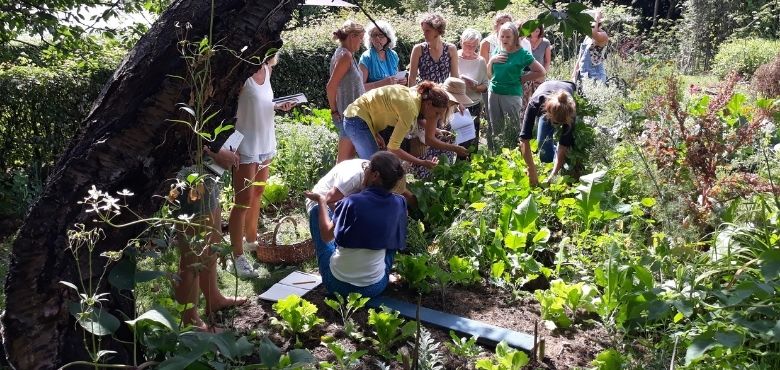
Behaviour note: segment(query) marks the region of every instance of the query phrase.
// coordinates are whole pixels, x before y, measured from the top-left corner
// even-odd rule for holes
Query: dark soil
[[[449,288],[446,293],[446,303],[442,304],[441,295],[437,292],[421,297],[421,304],[425,307],[450,313],[509,329],[533,335],[534,325],[538,322],[539,338],[545,341],[545,359],[541,362],[531,363],[528,368],[563,369],[588,366],[597,354],[609,346],[609,336],[600,323],[578,316],[575,326],[565,331],[550,331],[542,324],[538,302],[529,297],[510,303],[510,294],[497,288],[488,286],[478,286],[471,288]],[[380,359],[394,370],[402,368],[400,363],[381,359],[369,341],[359,342],[346,337],[341,329],[341,316],[323,303],[327,293],[321,285],[304,297],[318,307],[318,316],[325,319],[325,323],[302,339],[304,348],[308,348],[319,361],[334,361],[331,352],[319,343],[322,336],[331,336],[349,351],[368,350],[369,354],[362,359],[363,369],[377,369],[376,360]],[[254,331],[268,333],[273,341],[282,347],[284,352],[294,347],[294,340],[280,335],[278,329],[271,327],[269,318],[274,315],[272,303],[255,299],[238,309],[235,320],[236,330],[243,333]],[[472,369],[475,359],[458,358],[447,351],[442,343],[450,341],[449,334],[438,329],[428,328],[440,346],[445,369]],[[385,292],[387,296],[416,303],[417,295],[398,282],[391,284]],[[360,329],[368,333],[367,310],[362,308],[354,317]],[[494,348],[484,348],[480,357],[487,357],[494,352]]]

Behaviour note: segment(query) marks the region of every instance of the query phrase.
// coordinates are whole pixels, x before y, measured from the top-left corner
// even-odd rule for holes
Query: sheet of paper
[[[286,285],[277,283],[273,285],[270,289],[262,293],[259,298],[266,300],[275,302],[285,298],[291,295],[295,295],[301,297],[311,290]]]
[[[308,101],[305,95],[301,93],[292,95],[276,98],[272,100],[275,103],[277,103],[292,102],[296,104],[300,104],[308,102]]]
[[[310,274],[298,271],[295,271],[283,279],[278,282],[281,284],[309,290],[316,288],[322,282],[322,278],[318,275]]]
[[[237,149],[244,137],[244,135],[238,131],[234,131],[228,138],[222,146],[222,149],[227,149],[233,151]],[[207,158],[204,162],[206,165],[218,175],[221,176],[224,172],[226,170],[214,162],[211,158]]]
[[[401,80],[407,77],[408,73],[407,71],[400,71],[396,73],[394,77],[399,80]]]
[[[294,271],[284,278],[275,284],[269,289],[261,294],[259,298],[270,301],[277,301],[285,298],[290,295],[302,296],[318,286],[322,283],[322,279],[320,275],[306,273],[299,271]]]
[[[464,142],[476,138],[476,133],[473,118],[467,110],[462,115],[458,112],[455,112],[451,124],[452,129],[456,135],[455,140],[456,144],[460,144]]]
[[[467,76],[463,75],[462,75],[459,77],[465,81],[468,81],[472,83],[473,84],[477,84],[477,81]]]

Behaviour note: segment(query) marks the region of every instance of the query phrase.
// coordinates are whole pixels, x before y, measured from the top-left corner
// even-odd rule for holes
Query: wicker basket
[[[281,245],[277,243],[277,235],[280,227],[284,221],[289,220],[293,223],[296,231],[296,235],[300,237],[295,219],[290,216],[285,216],[279,220],[278,224],[276,225],[272,234],[263,234],[259,240],[257,251],[258,260],[264,263],[275,264],[296,264],[312,258],[315,253],[312,239],[305,240],[297,243],[286,245]]]

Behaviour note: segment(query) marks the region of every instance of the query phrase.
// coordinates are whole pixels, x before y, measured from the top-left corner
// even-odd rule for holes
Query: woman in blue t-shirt
[[[395,76],[399,70],[399,58],[394,49],[397,39],[394,30],[390,24],[384,21],[376,21],[376,23],[369,23],[366,28],[366,32],[364,42],[366,49],[361,55],[359,61],[359,67],[362,74],[365,92],[375,88],[395,84],[401,84],[406,85],[406,78],[400,79],[396,78]]]
[[[352,292],[356,292],[368,297],[379,296],[384,290],[388,283],[395,252],[406,247],[407,214],[405,198],[390,192],[405,175],[400,159],[390,152],[380,151],[372,155],[364,170],[364,190],[348,196],[336,204],[335,209],[330,213],[325,197],[317,193],[305,192],[306,197],[317,203],[312,213],[316,212],[317,218],[312,218],[310,227],[315,246],[319,269],[326,289],[331,293],[339,293],[345,296]]]

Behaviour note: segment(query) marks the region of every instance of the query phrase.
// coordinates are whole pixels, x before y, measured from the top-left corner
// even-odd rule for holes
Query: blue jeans
[[[324,284],[329,293],[338,293],[345,297],[351,292],[355,292],[367,297],[375,297],[380,295],[388,285],[389,279],[389,275],[392,269],[395,251],[386,251],[385,259],[386,267],[385,273],[382,279],[378,282],[368,286],[362,287],[356,286],[339,280],[332,275],[330,268],[330,259],[336,248],[335,240],[328,242],[323,241],[320,233],[318,216],[319,212],[319,205],[317,205],[309,212],[310,220],[310,230],[314,244],[317,261],[321,277]],[[332,211],[328,210],[329,218],[333,216]]]
[[[555,148],[553,136],[554,132],[554,128],[551,124],[543,114],[539,119],[537,131],[537,137],[539,156],[541,162],[546,163],[552,163],[555,155]]]
[[[367,122],[357,116],[353,117],[348,117],[344,118],[344,130],[347,136],[351,141],[355,148],[359,158],[369,160],[371,156],[379,150],[379,148],[375,138],[368,126]]]

